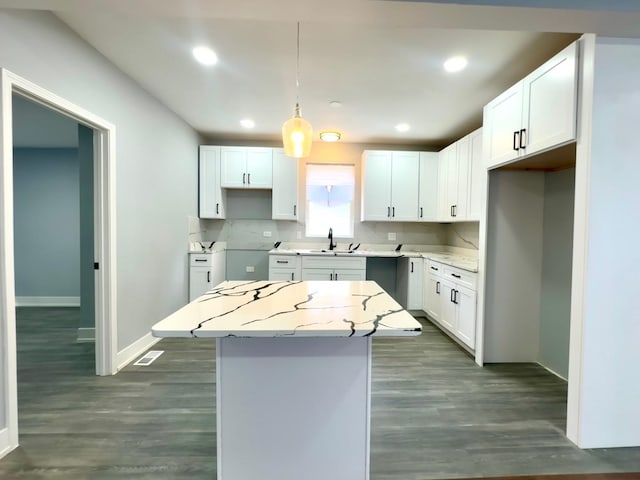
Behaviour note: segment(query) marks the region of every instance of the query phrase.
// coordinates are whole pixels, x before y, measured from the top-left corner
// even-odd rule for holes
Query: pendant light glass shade
[[[311,151],[312,137],[313,133],[311,124],[300,116],[300,107],[296,103],[294,117],[286,121],[283,125],[282,130],[283,144],[286,155],[295,158],[303,158],[309,156]]]
[[[299,102],[299,68],[300,46],[300,24],[298,21],[297,26],[297,50],[296,73],[296,103],[294,112],[294,116],[285,122],[282,127],[283,146],[286,155],[295,158],[301,158],[309,156],[311,151],[312,136],[313,132],[310,123],[301,117]]]

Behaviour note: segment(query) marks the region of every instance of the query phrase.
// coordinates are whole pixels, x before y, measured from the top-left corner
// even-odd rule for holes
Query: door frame
[[[4,417],[6,426],[0,425],[0,457],[18,446],[18,411],[16,343],[13,195],[13,155],[12,94],[16,93],[47,108],[58,112],[94,130],[94,257],[99,266],[95,273],[95,334],[96,340],[95,359],[97,376],[117,374],[116,230],[115,175],[115,126],[90,112],[43,88],[5,69],[0,69],[0,221],[0,353],[3,357],[0,363],[0,394],[4,400],[4,411],[0,418]]]

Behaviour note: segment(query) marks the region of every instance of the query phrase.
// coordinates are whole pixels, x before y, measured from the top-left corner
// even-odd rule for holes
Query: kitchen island
[[[421,333],[421,325],[373,281],[341,282],[311,282],[236,282],[224,282],[155,325],[151,332],[158,337],[216,337],[217,460],[219,480],[300,480],[364,480],[369,478],[370,398],[371,388],[371,337],[376,336],[415,336]]]

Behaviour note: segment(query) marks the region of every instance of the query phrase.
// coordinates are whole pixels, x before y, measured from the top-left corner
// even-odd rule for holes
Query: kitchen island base
[[[217,450],[218,480],[245,480],[249,479],[272,480],[368,480],[369,474],[370,387],[371,383],[371,338],[302,337],[298,338],[228,338],[217,338]]]

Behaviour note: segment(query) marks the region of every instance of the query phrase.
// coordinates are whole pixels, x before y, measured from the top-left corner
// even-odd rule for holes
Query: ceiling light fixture
[[[395,129],[399,132],[406,132],[410,129],[410,125],[406,123],[400,123],[395,126]]]
[[[285,122],[282,127],[283,144],[286,155],[295,158],[301,158],[309,156],[311,149],[312,136],[313,132],[310,123],[301,117],[299,102],[299,68],[300,46],[300,21],[297,24],[297,50],[296,73],[296,103],[294,111],[294,116]]]
[[[448,59],[443,63],[444,69],[448,72],[453,73],[458,72],[466,68],[468,62],[466,58],[461,56],[456,56]]]
[[[320,139],[325,142],[336,142],[340,140],[341,138],[341,133],[336,131],[325,131],[320,133]]]
[[[197,61],[206,66],[211,66],[217,63],[218,58],[215,52],[208,47],[204,46],[198,46],[193,49],[192,52]]]
[[[255,127],[255,123],[252,119],[246,118],[239,121],[242,127],[249,129],[251,129]]]

